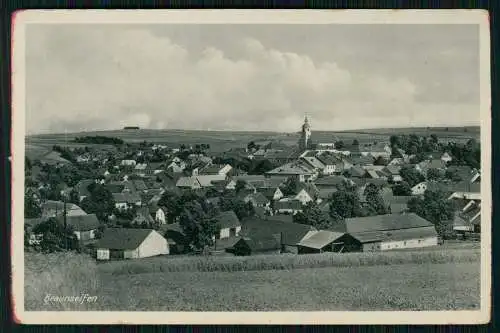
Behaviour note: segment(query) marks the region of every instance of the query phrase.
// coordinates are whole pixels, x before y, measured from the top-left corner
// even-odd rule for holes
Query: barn
[[[361,243],[363,251],[380,251],[409,248],[418,248],[438,245],[438,235],[434,225],[430,222],[413,213],[406,214],[391,214],[345,219],[343,231],[349,234]]]
[[[101,238],[95,245],[97,260],[124,259],[142,258],[169,254],[169,245],[166,239],[153,229],[110,228],[105,230]]]
[[[361,250],[361,243],[349,234],[338,232],[325,230],[321,230],[302,240],[298,244],[298,254],[332,252],[338,253],[351,252],[357,252]]]

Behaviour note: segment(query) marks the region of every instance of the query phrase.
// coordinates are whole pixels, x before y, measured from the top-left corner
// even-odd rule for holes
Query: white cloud
[[[167,38],[155,36],[145,29],[99,29],[95,27],[55,27],[31,28],[27,45],[27,132],[36,132],[90,129],[114,129],[129,125],[153,128],[260,130],[297,131],[305,112],[310,116],[314,126],[323,130],[383,126],[433,125],[429,122],[451,121],[446,114],[447,108],[464,109],[463,116],[470,114],[470,108],[454,105],[421,105],[414,100],[419,87],[403,76],[395,80],[367,72],[362,75],[351,73],[348,69],[339,67],[334,58],[327,62],[316,62],[307,55],[280,51],[252,39],[240,40],[243,57],[230,59],[222,50],[212,47],[207,48],[200,54],[196,54]]]

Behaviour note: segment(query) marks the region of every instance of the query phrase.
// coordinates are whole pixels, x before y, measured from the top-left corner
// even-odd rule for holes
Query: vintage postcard
[[[21,323],[54,324],[459,324],[487,323],[490,319],[491,255],[490,47],[488,12],[484,11],[366,10],[183,10],[179,11],[29,10],[16,13],[13,26],[12,199],[13,317]]]

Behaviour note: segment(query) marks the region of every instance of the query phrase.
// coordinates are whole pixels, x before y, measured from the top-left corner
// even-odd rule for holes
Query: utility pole
[[[66,232],[67,234],[67,213],[66,200],[67,202],[66,194],[65,190],[62,190],[63,198],[63,212],[64,230],[65,250],[68,250],[68,238]],[[67,149],[67,129],[65,129],[65,149]]]

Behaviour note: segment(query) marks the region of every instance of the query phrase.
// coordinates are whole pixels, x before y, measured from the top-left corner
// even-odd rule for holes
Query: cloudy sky
[[[118,129],[130,124],[155,129],[266,130],[277,131],[298,131],[305,113],[309,116],[313,130],[333,130],[386,127],[479,125],[479,56],[478,27],[474,25],[183,25],[66,25],[28,25],[26,45],[26,112],[28,134],[70,131]]]

